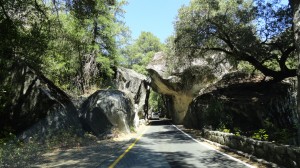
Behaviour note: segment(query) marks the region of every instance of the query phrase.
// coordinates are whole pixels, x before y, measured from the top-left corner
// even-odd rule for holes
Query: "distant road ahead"
[[[110,167],[108,166],[119,168],[131,168],[135,167],[138,168],[142,167],[157,168],[165,168],[169,167],[182,168],[203,168],[207,167],[212,168],[240,168],[251,167],[248,165],[238,160],[222,154],[210,148],[203,143],[198,141],[198,142],[189,137],[172,125],[167,121],[152,121],[151,125],[147,126],[147,130],[134,145],[133,143],[130,148],[126,152],[121,155],[123,151],[120,151],[119,156],[116,156],[115,159],[107,162],[101,165],[100,167]],[[120,159],[116,159],[118,157]]]

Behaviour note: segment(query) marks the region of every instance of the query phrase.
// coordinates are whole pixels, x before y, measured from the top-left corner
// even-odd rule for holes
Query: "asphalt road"
[[[193,139],[179,130],[173,125],[166,121],[152,121],[151,125],[147,126],[146,132],[127,149],[126,152],[120,151],[114,159],[107,160],[106,162],[99,166],[100,167],[132,168],[137,167],[166,168],[170,167],[181,168],[191,168],[195,167],[200,168],[211,167],[222,168],[235,168],[250,167],[249,165],[231,157],[221,153],[213,149],[201,142]]]

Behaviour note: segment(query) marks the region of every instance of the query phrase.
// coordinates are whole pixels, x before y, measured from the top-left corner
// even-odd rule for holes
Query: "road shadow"
[[[160,143],[158,142],[177,143],[196,143],[196,142],[181,132],[176,129],[176,128],[172,126],[171,120],[153,120],[149,123],[150,129],[155,129],[155,128],[151,126],[158,126],[162,127],[163,130],[151,131],[147,133],[146,133],[142,136],[145,137],[149,139],[152,139],[154,143],[155,142]],[[142,143],[147,143],[145,142],[139,142]]]
[[[196,168],[196,166],[191,164],[184,160],[191,157],[191,154],[187,152],[164,152],[163,154],[170,166],[170,167],[179,168]]]
[[[196,168],[200,167],[211,168],[245,168],[245,166],[230,159],[214,151],[210,150],[204,150],[197,153],[188,150],[184,151],[175,151],[171,152],[163,151],[157,151],[148,147],[142,144],[138,144],[124,156],[116,166],[116,168],[142,167],[147,168],[166,168],[170,167],[175,168]],[[108,167],[109,164],[103,164],[98,167]]]
[[[158,142],[162,141],[170,143],[196,143],[196,142],[192,140],[192,139],[181,133],[178,133],[178,130],[169,130],[162,132],[157,132],[149,133],[142,135],[145,137],[153,140],[154,141]]]
[[[201,156],[200,154],[198,161],[202,164],[209,168],[212,167],[230,168],[234,167],[241,168],[247,168],[247,166],[228,157],[223,155],[223,154],[215,152],[216,151],[211,150],[208,150],[201,152]]]
[[[188,158],[191,155],[187,152],[170,152],[172,153],[164,152],[158,152],[152,149],[150,149],[140,144],[140,145],[135,146],[132,150],[125,155],[115,167],[116,168],[129,168],[134,167],[139,168],[143,167],[144,168],[170,168],[168,167],[182,168],[187,167],[187,168],[191,167],[195,167],[184,160],[184,158]],[[109,167],[107,163],[104,163],[99,166],[99,168]]]
[[[171,124],[172,120],[170,119],[161,119],[159,120],[149,120],[149,125],[154,126],[169,125],[173,125]]]
[[[158,164],[163,157],[168,163],[170,167],[181,168],[187,168],[202,167],[207,167],[211,168],[216,167],[226,168],[237,167],[246,167],[246,166],[231,159],[213,150],[208,149],[202,145],[202,148],[198,150],[197,146],[201,146],[200,144],[177,129],[178,128],[173,127],[170,120],[161,121],[155,120],[148,125],[153,126],[162,126],[163,131],[155,127],[152,127],[153,131],[150,131],[142,136],[147,139],[139,141],[138,145],[134,151],[139,151],[139,155],[146,155],[143,156],[145,163],[149,156],[150,157],[149,161],[153,161],[154,165],[150,166],[157,167],[164,167]],[[161,143],[166,144],[159,148],[165,151],[157,152],[158,148],[152,147]],[[164,148],[164,146],[172,145],[170,151],[166,151],[168,147]],[[191,130],[186,129],[190,132]],[[196,151],[193,149],[197,149]]]
[[[221,154],[217,153],[214,151],[210,151],[206,150],[208,151],[203,151],[197,155],[193,153],[185,152],[167,152],[163,153],[164,156],[170,165],[171,167],[182,168],[194,168],[198,167],[215,168],[231,168],[233,167],[238,168],[242,168],[247,167],[244,165],[236,162],[226,157],[225,157]],[[191,163],[195,163],[196,164],[191,164]]]
[[[110,158],[114,157],[116,152],[124,150],[124,149],[128,144],[125,143],[120,141],[121,142],[117,142],[105,141],[105,140],[100,143],[96,145],[94,145],[66,150],[57,150],[44,154],[41,160],[37,163],[31,166],[31,167],[35,168],[54,167],[60,167],[69,168],[78,167],[93,168],[97,167],[100,163],[105,161],[109,158]]]

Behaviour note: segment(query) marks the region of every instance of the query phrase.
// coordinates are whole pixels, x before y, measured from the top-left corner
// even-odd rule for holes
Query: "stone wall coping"
[[[300,168],[300,147],[299,147],[272,142],[257,140],[244,136],[238,136],[231,133],[226,133],[218,131],[214,131],[207,129],[202,129],[202,136],[206,139],[229,147],[229,148],[251,154],[258,158],[260,158],[273,163],[277,164],[281,166],[290,167]]]

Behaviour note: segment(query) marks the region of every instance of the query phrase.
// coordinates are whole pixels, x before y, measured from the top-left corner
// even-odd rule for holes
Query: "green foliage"
[[[9,104],[10,100],[14,97],[15,89],[10,86],[10,82],[12,82],[11,71],[15,70],[17,65],[21,69],[21,65],[25,64],[29,64],[31,67],[40,68],[42,63],[41,57],[47,48],[47,44],[49,35],[48,27],[49,21],[43,10],[46,10],[46,6],[39,1],[30,0],[26,1],[17,0],[15,1],[1,1],[0,5],[1,9],[0,18],[0,65],[1,69],[0,74],[0,87],[2,92],[0,94],[5,96],[1,96],[0,100],[1,104],[0,106],[1,112],[5,105]]]
[[[127,59],[125,65],[126,63],[126,67],[131,68],[140,73],[145,74],[147,73],[146,68],[146,67],[153,57],[156,52],[163,51],[164,47],[164,45],[160,43],[159,38],[158,38],[151,33],[149,32],[142,32],[136,41],[125,49],[123,51],[123,57]]]
[[[112,68],[118,64],[117,47],[117,43],[115,37],[121,32],[118,30],[119,20],[115,19],[115,17],[121,10],[121,6],[125,1],[116,4],[116,6],[112,7],[105,0],[99,0],[95,1],[82,1],[84,2],[75,1],[71,9],[72,12],[65,12],[66,9],[62,8],[56,9],[57,13],[49,16],[53,19],[52,33],[52,37],[49,43],[49,48],[44,56],[44,72],[58,85],[63,87],[68,90],[79,90],[83,92],[90,89],[93,85],[100,86],[107,82],[102,79],[109,80],[112,76],[113,72]],[[68,4],[60,4],[66,6],[68,10]],[[56,7],[56,4],[49,4],[53,6]]]
[[[153,91],[150,92],[149,100],[149,104],[152,109],[152,111],[157,112],[164,110],[162,109],[164,105],[163,102],[162,95]]]
[[[49,27],[50,21],[45,12],[47,8],[40,0],[29,0],[25,1],[19,0],[10,1],[0,1],[0,68],[1,66],[0,75],[0,119],[1,117],[0,126],[0,137],[4,136],[3,130],[10,126],[6,124],[14,122],[9,122],[13,116],[19,115],[11,112],[13,107],[17,102],[16,97],[25,93],[20,93],[20,91],[22,86],[18,85],[18,80],[25,80],[25,75],[21,76],[20,74],[24,74],[24,65],[28,65],[32,68],[39,69],[42,67],[42,54],[46,51],[49,37]]]
[[[169,36],[171,37],[168,37],[165,43],[164,53],[167,55],[167,59],[166,62],[167,60],[168,69],[168,73],[171,75],[175,69],[180,69],[180,68],[183,64],[183,62],[178,61],[178,57],[176,57],[175,52],[175,48],[174,41],[175,37],[173,36]]]
[[[274,141],[278,143],[286,144],[290,144],[295,137],[296,137],[296,133],[298,128],[296,126],[283,128],[282,127],[280,128],[275,125],[269,118],[268,118],[264,120],[264,127],[269,134],[267,135],[269,135],[268,139],[271,141]]]
[[[256,131],[255,131],[251,137],[254,139],[266,141],[269,139],[269,135],[268,135],[266,130],[264,129],[260,129]]]
[[[221,132],[228,133],[232,132],[231,131],[230,129],[226,128],[227,127],[223,124],[221,124],[217,130]]]
[[[25,1],[18,0],[14,1],[5,1],[1,2],[0,24],[1,29],[0,34],[0,64],[3,70],[0,75],[5,77],[15,62],[25,64],[43,72],[48,77],[56,84],[64,89],[73,92],[77,90],[82,92],[93,85],[99,85],[98,76],[105,76],[108,80],[112,75],[113,71],[112,68],[118,64],[119,59],[117,51],[117,36],[123,32],[120,29],[121,22],[120,18],[123,13],[122,6],[126,4],[125,0],[112,3],[106,0],[98,0],[94,1],[90,0],[80,1],[76,0],[66,1],[51,1],[31,0]]]
[[[122,6],[127,2],[124,0],[115,2],[104,0],[86,0],[82,1],[76,0],[61,1],[55,0],[51,1],[33,0],[1,0],[0,3],[0,72],[0,116],[2,119],[0,123],[0,137],[7,135],[4,129],[14,122],[14,117],[21,115],[16,111],[12,112],[23,100],[24,91],[29,84],[24,81],[29,77],[24,74],[28,67],[39,74],[40,72],[64,90],[74,95],[82,94],[87,90],[94,86],[101,86],[108,84],[113,74],[113,68],[118,65],[118,57],[117,48],[118,40],[116,37],[122,32],[119,30],[120,18],[115,18],[122,15]],[[31,115],[29,111],[24,113],[29,116],[22,116],[26,118]],[[25,128],[19,128],[20,131]]]
[[[134,126],[130,126],[130,132],[135,133],[137,132]]]
[[[47,31],[49,21],[43,10],[46,10],[46,6],[39,1],[28,0],[28,1],[19,1],[1,1],[0,26],[1,27],[0,32],[0,56],[0,63],[7,65],[13,61],[27,62],[33,66],[39,67],[41,63],[41,55],[47,48],[48,29]]]
[[[256,72],[254,71],[256,70],[254,66],[249,63],[244,61],[240,61],[237,68],[239,69],[237,70],[240,70],[250,73]]]
[[[215,130],[219,130],[223,131],[229,127],[232,123],[232,119],[231,115],[226,113],[224,110],[224,106],[222,102],[218,100],[211,100],[211,103],[210,103],[205,111],[203,111],[203,116],[204,120],[203,122],[204,126],[210,126]]]
[[[230,133],[230,129],[223,129],[222,132],[229,133]]]
[[[196,81],[206,83],[210,82],[210,83],[214,81],[216,77],[213,75],[212,70],[210,67],[206,66],[192,66],[187,68],[186,68],[181,75],[181,78],[185,86],[190,87],[191,87],[191,83],[196,82]]]
[[[187,62],[183,60],[191,60],[198,57],[203,57],[215,53],[225,53],[227,61],[234,65],[241,61],[246,61],[260,71],[266,76],[270,76],[277,80],[296,75],[295,64],[291,63],[295,58],[295,49],[292,30],[292,13],[290,7],[277,1],[271,1],[245,0],[241,1],[231,0],[216,0],[212,1],[202,0],[194,0],[187,6],[182,7],[179,11],[178,18],[175,23],[176,35],[174,42],[175,46],[176,56],[178,56],[179,62]]]
[[[271,138],[278,143],[285,144],[289,144],[294,137],[295,137],[296,131],[296,130],[280,129],[278,129],[278,130],[274,132],[270,135],[270,140]]]
[[[241,136],[241,132],[240,128],[236,127],[233,129],[235,135],[237,136]]]

